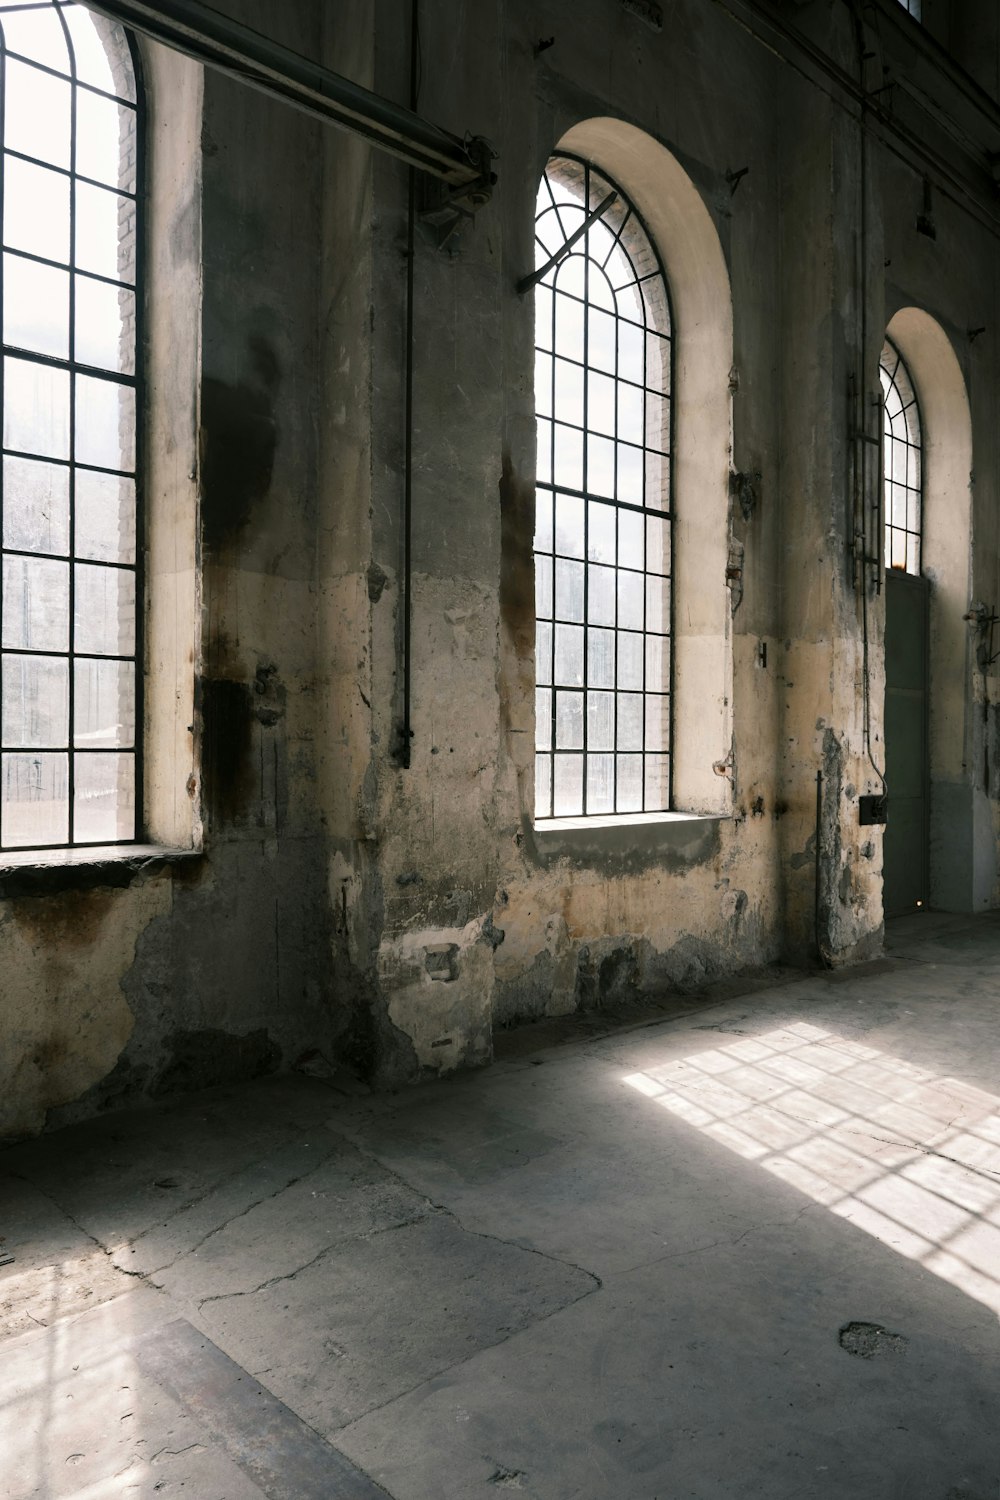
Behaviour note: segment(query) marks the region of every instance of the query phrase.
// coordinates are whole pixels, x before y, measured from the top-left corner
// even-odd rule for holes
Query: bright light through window
[[[135,839],[137,814],[137,726],[141,711],[137,660],[139,547],[136,490],[137,421],[138,103],[130,49],[122,29],[65,0],[31,4],[0,3],[0,67],[2,71],[3,330],[2,595],[2,769],[0,773],[0,845],[6,848],[104,844]]]
[[[588,163],[563,155],[552,158],[540,185],[536,221],[536,267],[544,273],[535,288],[537,452],[535,562],[536,586],[536,816],[540,818],[657,812],[670,807],[671,493],[671,327],[666,283],[650,239],[625,195]]]

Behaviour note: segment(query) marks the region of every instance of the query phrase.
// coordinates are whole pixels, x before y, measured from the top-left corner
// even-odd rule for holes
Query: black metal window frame
[[[67,564],[68,644],[66,651],[0,646],[0,661],[10,657],[43,657],[67,662],[68,713],[65,745],[8,745],[0,735],[0,760],[10,754],[67,756],[67,839],[56,842],[8,843],[0,804],[0,849],[8,852],[65,850],[136,844],[144,833],[144,711],[145,513],[144,498],[146,395],[144,374],[145,202],[146,115],[141,57],[133,35],[123,28],[135,100],[78,77],[73,38],[63,15],[71,9],[87,10],[75,0],[28,0],[0,11],[0,179],[0,314],[4,307],[4,266],[7,255],[68,274],[68,357],[62,358],[7,344],[5,327],[0,365],[0,421],[4,414],[8,368],[11,360],[66,372],[69,378],[68,425],[68,458],[3,446],[0,467],[0,540],[3,558],[18,556]],[[22,459],[68,470],[68,551],[42,552],[6,547],[4,477],[7,459]],[[9,59],[70,84],[70,136],[68,169],[6,146],[7,67]],[[11,158],[67,178],[69,185],[69,248],[65,261],[8,245],[4,225],[6,165]],[[75,667],[77,661],[118,662],[134,665],[134,721],[132,743],[82,749],[76,744]],[[103,653],[76,650],[76,570],[80,565],[132,573],[135,591],[133,653]],[[90,473],[133,481],[135,552],[133,563],[90,558],[76,554],[77,474]],[[129,471],[77,460],[77,379],[81,377],[104,381],[134,390],[134,467]],[[76,757],[111,753],[133,757],[134,813],[132,833],[124,838],[76,838]],[[134,342],[131,374],[87,364],[76,359],[76,279],[131,291],[134,295]],[[77,266],[77,183],[107,191],[134,206],[134,282]],[[135,113],[134,189],[78,173],[78,102],[82,91]],[[5,14],[54,11],[59,18],[67,51],[69,71],[48,65],[7,45],[2,27]],[[0,614],[2,618],[3,580],[0,574]]]
[[[923,427],[917,393],[907,366],[897,346],[886,336],[880,360],[880,377],[883,393],[883,437],[884,563],[886,570],[905,571],[918,577],[922,572],[923,491]]]
[[[553,208],[568,241],[586,218],[588,230],[538,278],[535,288],[536,411],[538,450],[534,557],[536,574],[536,822],[565,816],[622,817],[669,811],[672,805],[674,345],[669,283],[652,235],[632,202],[603,169],[568,152],[551,156],[540,184],[537,223]],[[615,290],[635,289],[642,321],[591,299],[591,263],[606,267],[616,251],[624,255],[634,278]],[[582,358],[559,346],[557,320],[561,296],[578,304],[583,325]],[[614,318],[614,371],[592,365],[591,313]],[[582,388],[582,419],[578,424],[557,416],[560,366],[577,371]],[[557,653],[561,632],[580,632],[583,664],[574,682],[560,680]],[[580,804],[571,810],[557,803],[556,783],[562,757],[579,761]],[[557,443],[575,433],[581,454],[579,486],[557,481]],[[596,427],[591,412],[591,380],[610,376],[613,384],[614,421]],[[642,377],[636,382],[621,375],[622,324],[642,339]],[[560,172],[581,184],[578,212],[563,223],[551,181]],[[594,440],[614,444],[614,482],[601,488],[595,485],[590,455]],[[626,443],[619,431],[623,394],[642,403],[642,443]],[[571,613],[560,609],[560,568],[582,570],[582,603]],[[614,618],[593,624],[595,584],[613,574]],[[611,638],[612,681],[595,680],[593,656],[598,637]],[[559,289],[562,267],[575,258],[583,259],[583,296]],[[626,498],[621,482],[623,453],[641,472],[641,495]],[[564,734],[560,710],[568,698],[575,698],[583,716],[579,734]],[[622,686],[623,645],[641,657],[639,686]],[[591,224],[601,225],[613,242],[602,261],[590,257]],[[568,543],[560,539],[559,502],[579,513],[580,523]],[[637,758],[639,797],[622,795],[623,761]],[[599,782],[594,756],[611,762],[611,798],[594,795]],[[623,534],[641,532],[641,560],[623,564]],[[598,522],[615,537],[610,562],[591,542]],[[613,704],[612,736],[595,734],[596,708],[605,708]],[[536,265],[546,267],[554,251],[536,234]],[[655,412],[659,412],[659,447],[649,442]],[[641,611],[622,590],[641,590]],[[547,370],[548,390],[540,389],[539,368]],[[635,735],[636,711],[642,727]],[[656,363],[662,374],[654,384]]]

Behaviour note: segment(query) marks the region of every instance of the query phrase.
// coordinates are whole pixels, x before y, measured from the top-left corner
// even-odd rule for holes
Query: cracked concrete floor
[[[282,1077],[101,1119],[0,1153],[1,1310],[0,1493],[6,1500],[89,1500],[184,1495],[200,1500],[371,1500],[458,1500],[507,1490],[540,1500],[997,1500],[1000,1276],[1000,917],[925,917],[894,924],[886,963],[690,1002],[687,1012],[596,1034],[593,1019],[508,1035],[493,1069],[385,1097],[350,1097],[313,1078]]]

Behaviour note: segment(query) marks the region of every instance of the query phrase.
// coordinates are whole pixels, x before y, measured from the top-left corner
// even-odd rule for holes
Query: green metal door
[[[928,611],[929,585],[926,578],[890,569],[885,574],[885,709],[884,722],[888,815],[884,836],[883,903],[885,916],[898,915],[928,904]]]

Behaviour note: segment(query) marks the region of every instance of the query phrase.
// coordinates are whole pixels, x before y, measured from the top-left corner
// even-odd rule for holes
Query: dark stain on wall
[[[164,1040],[170,1056],[151,1089],[153,1096],[158,1098],[168,1094],[216,1086],[263,1076],[276,1070],[281,1060],[281,1049],[262,1027],[242,1036],[217,1029],[175,1031]]]
[[[200,456],[202,537],[207,550],[218,553],[245,529],[258,503],[270,490],[279,431],[273,408],[281,378],[278,358],[268,341],[256,335],[248,343],[252,376],[233,385],[206,375],[202,385]]]
[[[202,722],[203,776],[206,810],[211,821],[221,823],[232,822],[254,796],[255,782],[252,749],[255,720],[253,695],[249,684],[224,678],[202,680],[200,687],[200,703]]]
[[[85,948],[98,940],[103,924],[115,900],[114,891],[104,886],[87,890],[78,890],[20,900],[11,903],[10,914],[32,946],[47,956],[68,948]]]
[[[500,613],[518,657],[529,655],[534,651],[535,617],[533,547],[535,501],[534,485],[516,474],[509,454],[505,453],[502,460],[502,472],[499,485],[501,518],[500,573]]]

